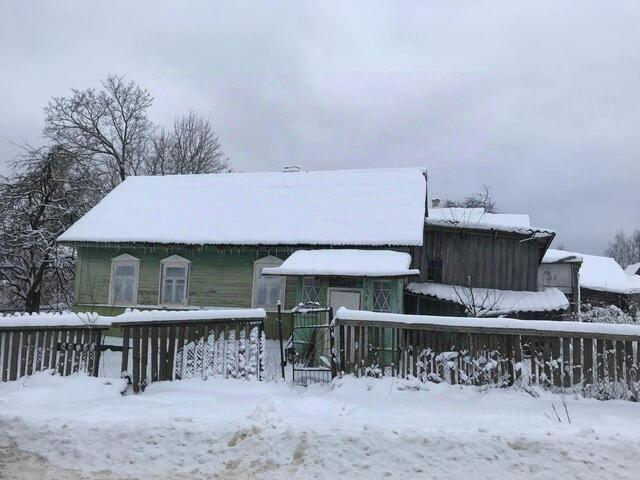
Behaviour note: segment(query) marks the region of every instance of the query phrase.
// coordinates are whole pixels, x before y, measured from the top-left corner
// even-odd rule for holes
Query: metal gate
[[[331,308],[303,308],[299,307],[292,312],[292,344],[293,348],[292,377],[293,383],[305,385],[312,383],[329,383],[336,374],[336,364],[333,331],[331,323],[333,317]]]

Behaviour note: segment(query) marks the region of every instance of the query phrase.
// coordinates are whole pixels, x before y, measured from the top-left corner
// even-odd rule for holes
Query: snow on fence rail
[[[68,312],[61,314],[50,313],[42,314],[16,314],[0,317],[0,381],[10,381],[38,371],[52,369],[57,371],[59,375],[68,375],[82,371],[96,376],[100,352],[98,347],[104,332],[108,329],[110,322],[102,319],[96,314],[77,314]]]
[[[454,384],[489,385],[537,384],[553,390],[568,389],[601,399],[618,398],[638,400],[640,395],[639,364],[640,326],[521,320],[424,316],[354,311],[342,308],[336,313],[334,321],[339,367],[344,372],[359,375],[395,375],[404,377],[413,376],[422,381],[447,382]]]

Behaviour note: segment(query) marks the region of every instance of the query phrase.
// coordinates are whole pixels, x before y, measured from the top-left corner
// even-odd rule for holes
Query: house
[[[538,271],[538,288],[542,289],[555,287],[564,293],[570,304],[570,309],[572,313],[579,313],[580,309],[580,296],[579,273],[583,260],[582,255],[555,249],[548,249],[543,258]]]
[[[128,307],[144,309],[168,309],[262,307],[273,313],[279,302],[286,311],[301,303],[317,302],[337,308],[341,306],[391,312],[404,312],[404,286],[419,274],[426,205],[426,171],[418,168],[302,172],[238,173],[145,177],[129,177],[62,235],[58,241],[77,250],[75,309],[115,315]]]
[[[579,264],[579,285],[580,303],[582,308],[597,307],[614,305],[626,312],[636,308],[640,298],[640,284],[633,277],[623,270],[613,258],[551,249],[545,255],[541,268],[563,259],[567,262],[573,261],[575,265]],[[551,278],[549,284],[562,289],[565,282],[564,277]]]
[[[485,212],[483,208],[440,208],[434,205],[429,211],[424,226],[424,247],[420,266],[421,274],[419,280],[408,284],[405,299],[405,312],[431,315],[510,316],[533,319],[546,318],[557,318],[569,309],[569,302],[560,290],[552,286],[540,289],[538,283],[538,267],[556,233],[550,229],[532,227],[528,216],[517,214],[494,214]]]

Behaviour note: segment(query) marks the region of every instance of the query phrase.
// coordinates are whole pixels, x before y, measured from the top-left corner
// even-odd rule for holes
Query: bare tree
[[[605,252],[606,255],[613,258],[619,264],[624,268],[625,268],[629,265],[640,262],[640,229],[636,229],[631,235],[627,235],[621,230],[617,232],[613,240],[609,244]]]
[[[228,161],[223,151],[218,138],[215,134],[208,119],[191,111],[186,115],[176,118],[171,133],[161,129],[152,141],[152,152],[147,162],[146,173],[154,175],[185,174],[218,173],[229,169]]]
[[[444,206],[447,207],[478,208],[484,208],[486,213],[499,213],[492,193],[490,189],[487,185],[483,185],[480,192],[468,196],[461,200],[454,200],[446,199]]]
[[[92,88],[81,90],[73,89],[70,97],[54,97],[45,108],[45,136],[72,152],[86,157],[90,157],[99,163],[104,174],[108,176],[109,183],[113,186],[123,180],[129,175],[135,175],[142,166],[146,154],[152,126],[147,116],[147,111],[153,100],[149,92],[136,84],[119,76],[109,75],[101,83],[102,89],[98,91]]]
[[[74,153],[61,146],[36,149],[25,147],[25,153],[14,162],[14,173],[9,177],[0,177],[0,263],[3,267],[0,271],[1,279],[8,293],[10,304],[28,312],[39,311],[43,304],[49,308],[57,308],[59,303],[68,303],[71,297],[74,262],[73,253],[70,249],[56,245],[56,238],[85,212],[95,202],[95,193],[86,171]]]

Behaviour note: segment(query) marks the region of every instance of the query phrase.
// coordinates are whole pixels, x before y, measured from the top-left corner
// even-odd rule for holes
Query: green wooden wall
[[[140,260],[138,295],[138,305],[157,305],[160,276],[160,260],[174,254],[179,255],[191,261],[191,267],[189,291],[189,306],[251,307],[253,272],[254,261],[270,254],[284,259],[290,255],[292,249],[238,248],[219,249],[215,248],[178,248],[92,247],[79,247],[76,275],[76,302],[77,306],[90,305],[109,306],[109,290],[111,267],[111,259],[124,253],[132,255]],[[289,281],[285,295],[285,308],[291,308],[296,302],[296,282]]]

